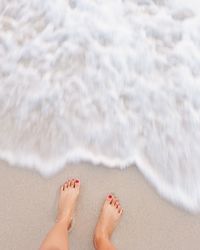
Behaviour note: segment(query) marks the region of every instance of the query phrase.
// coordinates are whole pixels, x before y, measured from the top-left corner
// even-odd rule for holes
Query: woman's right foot
[[[118,199],[113,195],[109,194],[111,195],[108,195],[101,210],[100,216],[99,217],[98,222],[96,226],[94,237],[94,242],[95,246],[103,239],[108,240],[110,239],[113,232],[117,225],[122,214],[123,210]]]
[[[60,222],[64,222],[67,226],[68,230],[70,230],[71,229],[74,212],[77,200],[79,195],[80,187],[80,181],[77,179],[71,179],[67,181],[60,187],[60,194],[58,206],[57,220],[55,220],[59,223]]]

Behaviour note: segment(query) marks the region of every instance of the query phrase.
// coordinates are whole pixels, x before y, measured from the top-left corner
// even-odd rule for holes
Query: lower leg
[[[60,189],[60,193],[58,209],[57,222],[49,232],[43,242],[40,248],[40,250],[67,250],[69,249],[68,244],[68,232],[72,225],[72,220],[77,198],[78,198],[79,192],[80,184],[79,180],[75,180],[73,179],[68,181],[63,185],[62,185]]]
[[[94,245],[96,250],[116,250],[116,249],[111,241],[111,237],[113,232],[117,225],[123,211],[118,200],[115,196],[111,195],[109,195],[106,200],[102,208],[97,225],[95,230],[94,237]]]
[[[68,250],[68,227],[65,222],[57,222],[49,232],[44,240],[40,249],[41,250]]]

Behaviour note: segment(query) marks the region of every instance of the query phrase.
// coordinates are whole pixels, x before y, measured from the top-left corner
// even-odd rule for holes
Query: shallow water
[[[0,158],[6,160],[10,163],[36,169],[44,175],[52,175],[62,168],[65,163],[87,161],[97,164],[102,163],[107,166],[124,168],[134,163],[163,196],[191,211],[200,211],[200,146],[200,85],[200,14],[196,0],[190,4],[178,1],[150,0],[112,0],[106,1],[76,0],[72,1],[60,0],[56,2],[52,0],[40,1],[11,0],[8,4],[5,0],[0,2],[0,82]]]

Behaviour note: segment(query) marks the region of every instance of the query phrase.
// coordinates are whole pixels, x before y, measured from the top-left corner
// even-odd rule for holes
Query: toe
[[[107,197],[107,201],[111,202],[111,201],[113,198],[112,194],[109,194]]]
[[[67,187],[67,181],[62,185],[63,187],[63,192]]]
[[[108,194],[105,200],[105,204],[110,205],[112,202],[113,197],[112,194]]]
[[[75,186],[75,179],[72,179],[70,183],[70,187],[74,188]]]
[[[75,188],[76,180],[75,178],[73,185],[74,189]]]
[[[114,203],[114,206],[117,206],[119,204],[119,200],[117,198]]]
[[[68,182],[68,186],[69,188],[72,187],[73,179],[70,179]]]
[[[116,209],[119,209],[120,208],[120,204],[121,203],[117,202],[115,204]]]
[[[108,201],[110,205],[112,205],[114,201],[114,196],[111,194],[110,193],[107,197],[106,201]]]
[[[115,208],[117,200],[116,196],[113,196],[112,202],[111,205],[113,205]]]
[[[70,184],[70,180],[68,180],[65,184],[65,188],[69,188]]]
[[[115,198],[113,197],[110,203],[114,208]]]
[[[76,179],[74,185],[75,188],[79,188],[80,186],[80,180],[78,179]]]
[[[123,208],[120,207],[118,210],[118,213],[121,215],[123,212]]]

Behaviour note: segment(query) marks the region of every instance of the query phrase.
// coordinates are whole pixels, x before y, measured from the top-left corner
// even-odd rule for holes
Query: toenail
[[[112,197],[112,195],[109,195],[108,198],[111,199]]]
[[[77,183],[79,183],[79,180],[74,181]]]

